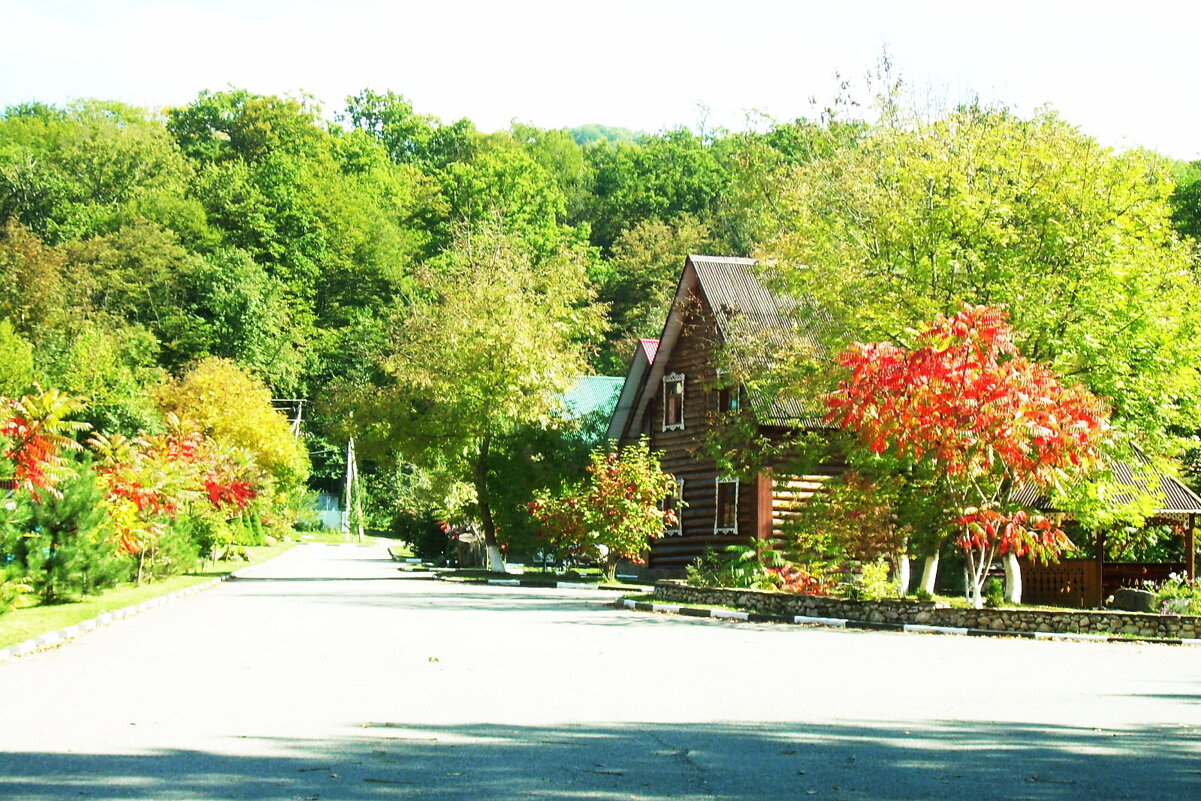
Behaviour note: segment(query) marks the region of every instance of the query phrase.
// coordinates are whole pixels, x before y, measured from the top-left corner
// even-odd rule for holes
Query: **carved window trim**
[[[663,410],[662,431],[684,430],[684,400],[685,378],[684,374],[678,373],[672,373],[664,376],[662,380]]]
[[[665,497],[660,503],[660,509],[665,512],[670,509],[675,513],[675,523],[672,527],[665,524],[662,536],[682,536],[682,502],[684,494],[684,479],[676,479],[675,483],[676,487],[674,494]]]
[[[714,534],[738,534],[738,512],[740,488],[740,483],[737,478],[720,476],[715,479],[715,505]]]

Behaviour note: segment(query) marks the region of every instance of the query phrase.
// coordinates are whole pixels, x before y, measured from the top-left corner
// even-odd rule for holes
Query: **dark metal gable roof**
[[[728,346],[737,371],[745,375],[763,375],[772,371],[772,353],[804,339],[806,346],[821,352],[818,338],[807,333],[822,316],[806,308],[806,314],[795,314],[800,308],[796,301],[773,294],[758,278],[758,262],[750,258],[690,255],[686,260],[652,363],[636,358],[632,360],[620,400],[610,423],[609,436],[615,439],[626,437],[649,403],[682,330],[687,298],[694,292],[708,306],[717,322],[717,337]],[[787,427],[817,427],[822,425],[820,410],[806,409],[795,399],[772,397],[748,388],[750,404],[760,424]]]
[[[688,260],[695,270],[702,295],[716,318],[721,338],[728,345],[740,371],[745,375],[761,374],[772,369],[771,352],[793,344],[801,338],[816,352],[822,352],[820,340],[808,326],[813,325],[813,315],[802,322],[801,308],[797,301],[775,295],[763,285],[756,271],[757,263],[755,259],[690,255]],[[821,424],[821,410],[805,409],[797,399],[765,396],[752,390],[748,394],[760,424],[813,427]]]

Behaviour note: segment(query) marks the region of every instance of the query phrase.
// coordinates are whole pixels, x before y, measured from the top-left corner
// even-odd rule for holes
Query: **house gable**
[[[738,363],[798,335],[800,329],[790,321],[786,305],[773,297],[759,282],[751,259],[692,255],[687,258],[653,361],[636,351],[608,434],[625,445],[645,435],[653,449],[663,452],[662,467],[681,483],[683,504],[679,527],[652,543],[650,565],[655,570],[677,571],[709,548],[720,551],[728,545],[774,534],[787,512],[808,497],[829,475],[773,478],[769,473],[742,480],[720,473],[715,459],[704,451],[709,435],[728,412],[751,413],[760,426],[780,431],[816,424],[816,418],[796,405],[758,397],[739,384],[735,376],[771,367],[757,363]],[[748,347],[730,349],[731,342]]]

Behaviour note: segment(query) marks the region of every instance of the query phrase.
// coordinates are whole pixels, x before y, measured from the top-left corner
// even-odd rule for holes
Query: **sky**
[[[59,104],[82,98],[101,98],[154,108],[187,104],[201,91],[237,87],[261,94],[312,94],[332,116],[348,96],[367,88],[397,91],[419,111],[451,121],[466,117],[488,132],[516,121],[552,128],[597,123],[651,132],[674,127],[741,129],[772,120],[812,117],[838,95],[841,81],[850,80],[852,96],[869,98],[865,78],[886,54],[915,106],[937,110],[974,97],[1028,114],[1046,105],[1109,147],[1146,147],[1179,159],[1201,159],[1201,104],[1196,102],[1196,31],[1201,20],[1201,3],[1016,0],[1003,2],[732,0],[374,0],[0,0],[0,107],[33,100]]]

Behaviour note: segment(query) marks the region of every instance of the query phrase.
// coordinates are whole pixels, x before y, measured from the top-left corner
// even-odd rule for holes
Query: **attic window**
[[[738,530],[737,512],[738,508],[739,483],[736,478],[717,477],[716,482],[716,510],[714,534],[737,534]]]
[[[718,368],[716,372],[716,379],[717,413],[724,413],[737,411],[740,405],[740,389],[738,384],[725,369]]]
[[[684,429],[684,391],[685,375],[677,373],[672,373],[664,377],[662,382],[664,402],[663,407],[663,431],[680,430]]]
[[[682,532],[681,514],[684,483],[684,479],[676,479],[674,492],[665,497],[661,503],[661,509],[665,512],[671,512],[673,518],[669,521],[665,519],[663,536],[680,536]]]

